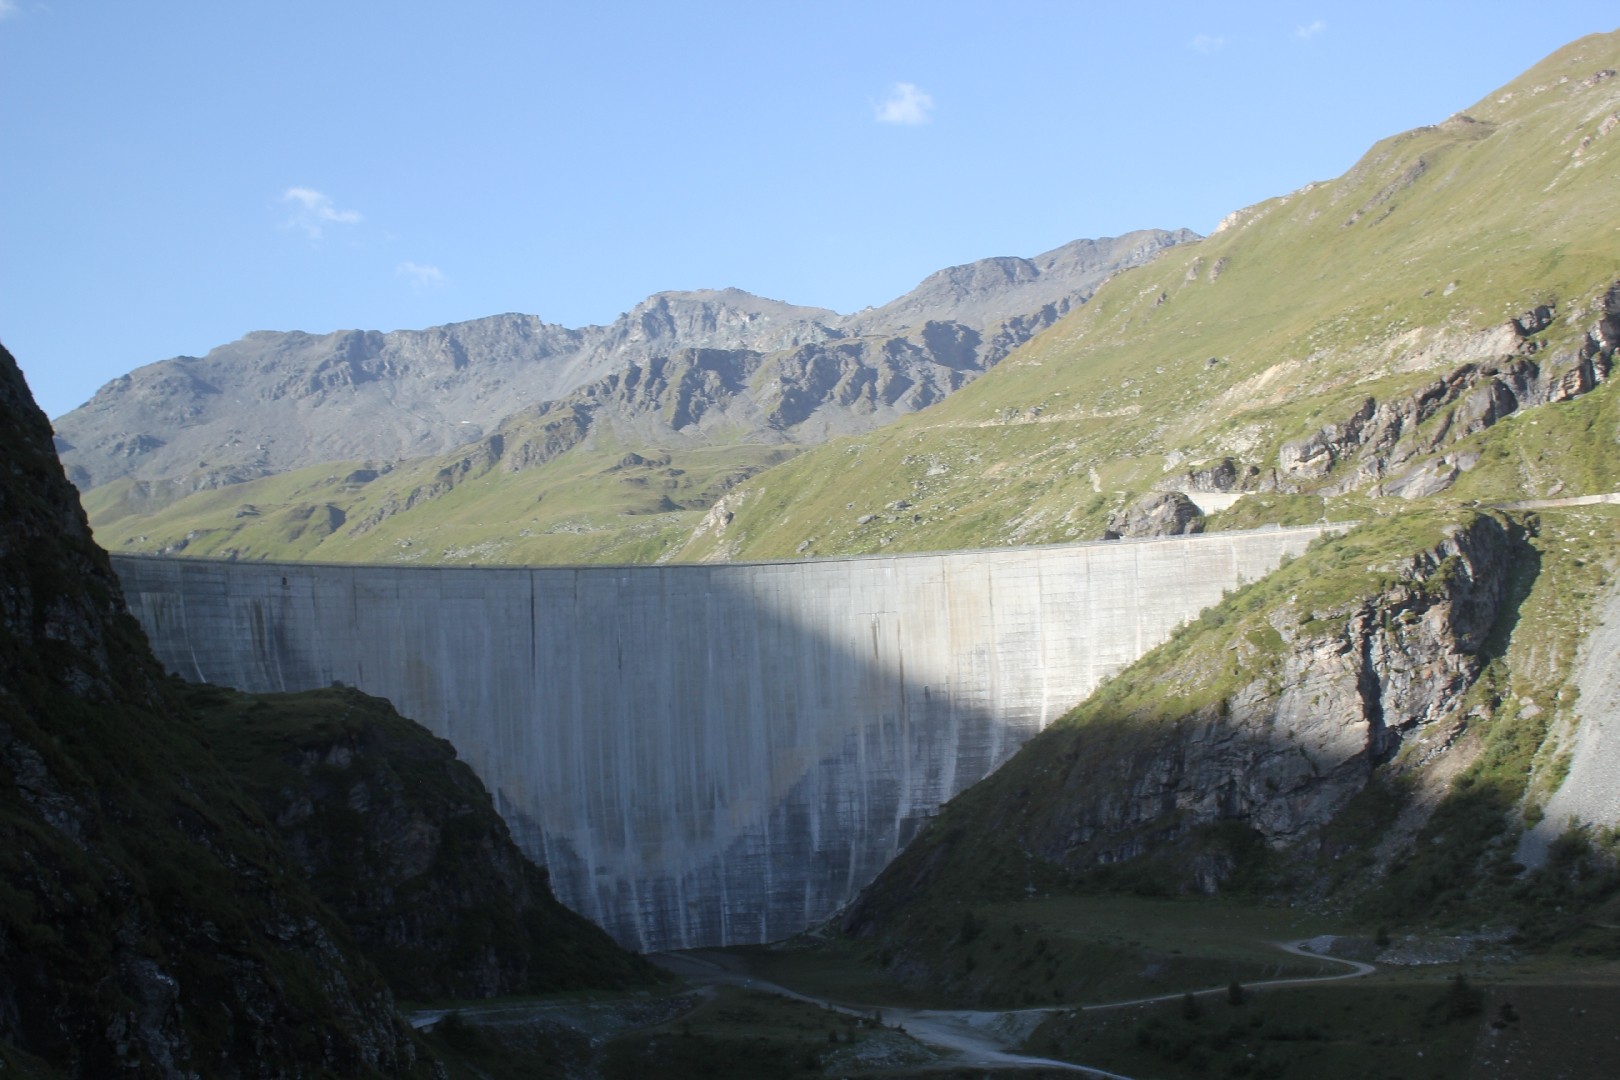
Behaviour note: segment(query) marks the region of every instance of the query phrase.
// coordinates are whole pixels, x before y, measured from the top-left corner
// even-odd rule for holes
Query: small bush
[[[1430,1014],[1442,1022],[1451,1022],[1479,1015],[1483,1011],[1484,993],[1473,986],[1462,973],[1458,973],[1449,981],[1445,997],[1430,1010]]]

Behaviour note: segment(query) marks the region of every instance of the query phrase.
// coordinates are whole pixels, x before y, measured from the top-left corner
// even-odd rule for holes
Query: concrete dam
[[[632,948],[647,950],[774,941],[834,914],[889,862],[938,806],[1003,763],[1023,742],[1228,590],[1266,574],[1325,530],[1311,527],[1047,547],[751,564],[478,568],[255,563],[112,556],[129,602],[163,664],[183,677],[258,692],[306,690],[342,682],[383,698],[451,743],[487,785],[522,849],[548,867],[557,896]]]

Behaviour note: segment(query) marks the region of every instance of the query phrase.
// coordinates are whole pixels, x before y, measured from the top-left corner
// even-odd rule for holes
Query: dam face
[[[1264,575],[1325,530],[1313,527],[1052,547],[756,564],[546,568],[474,568],[251,563],[112,556],[129,603],[163,664],[183,677],[256,692],[305,690],[340,682],[389,699],[398,710],[449,740],[486,784],[523,850],[548,867],[557,896],[632,948],[647,950],[761,942],[787,937],[833,914],[887,863],[939,805],[1001,764],[1027,739],[1228,590]]]

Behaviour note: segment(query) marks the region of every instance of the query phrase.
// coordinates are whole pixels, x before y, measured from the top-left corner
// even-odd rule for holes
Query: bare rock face
[[[1133,504],[1127,509],[1111,515],[1103,539],[1139,538],[1194,534],[1203,532],[1203,513],[1184,493],[1177,491],[1166,493],[1151,493]]]
[[[1030,839],[1037,853],[1071,869],[1128,860],[1205,824],[1240,820],[1276,849],[1301,844],[1330,822],[1413,733],[1451,714],[1482,669],[1481,650],[1500,612],[1519,538],[1497,519],[1481,515],[1434,547],[1393,568],[1394,580],[1383,592],[1355,598],[1333,611],[1305,612],[1283,604],[1267,617],[1281,641],[1280,663],[1271,662],[1219,703],[1178,720],[1160,739],[1106,766],[1112,782],[1094,793],[1074,798],[1036,826]],[[1200,883],[1213,890],[1221,877],[1218,868]]]

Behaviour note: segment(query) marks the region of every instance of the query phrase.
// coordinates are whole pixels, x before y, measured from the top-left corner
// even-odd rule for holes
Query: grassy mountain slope
[[[370,562],[397,561],[511,563],[652,562],[677,550],[716,498],[743,479],[792,455],[792,448],[758,444],[638,451],[608,439],[527,465],[520,448],[557,436],[553,417],[525,415],[504,423],[500,435],[509,453],[494,454],[486,442],[445,457],[381,467],[362,462],[322,465],[199,493],[147,514],[131,480],[114,481],[82,496],[100,540],[112,550],[162,551],[205,556]],[[578,429],[567,420],[565,438],[572,439]]]
[[[1535,357],[1561,372],[1576,365],[1589,329],[1606,318],[1605,297],[1620,271],[1620,204],[1614,197],[1620,144],[1620,37],[1610,33],[1577,41],[1460,115],[1380,142],[1346,175],[1240,211],[1212,236],[1116,276],[1093,299],[963,392],[876,432],[827,444],[749,482],[727,501],[735,517],[723,535],[697,537],[682,557],[757,557],[1058,541],[1101,536],[1110,516],[1151,490],[1228,488],[1291,495],[1424,491],[1424,485],[1396,484],[1347,446],[1313,458],[1301,444],[1331,424],[1342,438],[1368,397],[1388,412],[1471,363],[1437,402],[1414,403],[1388,441],[1406,438],[1405,472],[1433,466],[1466,424],[1433,437],[1489,376],[1482,368]],[[1477,494],[1544,493],[1554,481],[1496,471],[1469,486]],[[1188,476],[1230,463],[1234,477]]]
[[[85,504],[109,548],[244,557],[417,561],[550,562],[779,557],[1095,539],[1153,491],[1249,493],[1210,527],[1364,514],[1375,499],[1450,494],[1485,499],[1588,492],[1609,483],[1589,465],[1607,455],[1546,447],[1533,469],[1505,449],[1482,459],[1476,446],[1501,418],[1590,391],[1608,372],[1592,345],[1620,342],[1620,210],[1612,196],[1620,155],[1620,47],[1611,33],[1578,41],[1462,114],[1379,143],[1348,174],[1235,213],[1216,234],[1114,277],[1087,303],[984,376],[927,410],[781,463],[793,448],[704,434],[705,441],[649,441],[634,410],[609,423],[598,419],[605,400],[632,393],[618,385],[511,416],[495,434],[446,456],[387,464],[328,465],[180,498],[186,487],[127,480],[91,490]],[[728,415],[715,383],[733,377],[692,358],[658,376],[680,392],[636,405],[719,423]],[[785,387],[780,358],[763,360],[750,377]],[[855,394],[883,394],[858,378],[838,393]]]

